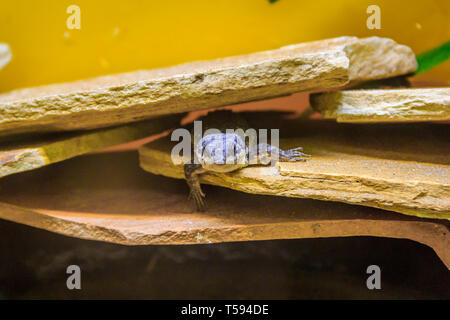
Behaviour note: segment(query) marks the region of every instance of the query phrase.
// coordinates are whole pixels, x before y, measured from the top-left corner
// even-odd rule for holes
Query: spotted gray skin
[[[205,195],[201,189],[199,175],[206,172],[214,172],[225,173],[234,171],[252,165],[269,165],[272,160],[287,161],[293,162],[298,161],[305,161],[309,155],[301,152],[302,148],[300,147],[288,150],[283,150],[271,145],[263,143],[257,145],[252,148],[247,147],[243,139],[239,135],[232,133],[219,133],[215,134],[210,134],[202,138],[195,147],[195,155],[198,160],[198,164],[184,164],[185,177],[190,189],[190,198],[194,199],[198,211],[205,211]]]

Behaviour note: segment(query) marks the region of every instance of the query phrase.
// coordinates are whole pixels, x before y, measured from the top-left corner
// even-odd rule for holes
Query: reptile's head
[[[198,142],[195,150],[197,158],[203,168],[208,171],[223,172],[230,172],[241,168],[247,166],[248,162],[247,161],[245,144],[241,137],[235,134],[229,134],[220,133],[216,134],[210,134],[204,137]]]

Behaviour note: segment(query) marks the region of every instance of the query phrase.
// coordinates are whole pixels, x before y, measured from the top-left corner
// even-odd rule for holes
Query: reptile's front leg
[[[261,164],[265,165],[269,164],[271,160],[275,160],[273,156],[277,157],[279,161],[291,162],[300,161],[307,161],[306,157],[310,157],[310,155],[302,152],[303,149],[300,147],[286,150],[280,149],[274,146],[265,143],[261,143],[251,149],[250,147],[248,157],[249,164]]]
[[[204,201],[205,194],[202,192],[199,178],[199,174],[205,172],[201,164],[185,164],[184,167],[185,178],[190,189],[189,199],[193,198],[196,204],[198,211],[205,211],[205,199]]]

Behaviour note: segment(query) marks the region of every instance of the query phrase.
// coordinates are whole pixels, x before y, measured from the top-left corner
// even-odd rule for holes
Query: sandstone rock
[[[250,167],[229,174],[209,173],[202,176],[202,182],[225,187],[249,193],[336,201],[379,208],[420,217],[450,219],[450,151],[448,147],[448,135],[445,126],[439,125],[368,126],[348,125],[340,125],[326,121],[286,121],[279,123],[272,119],[272,128],[281,128],[280,137],[292,136],[280,142],[280,146],[285,148],[304,147],[305,152],[311,154],[312,158],[306,162],[288,163],[279,163],[277,167],[266,167],[262,166]],[[167,139],[163,139],[140,147],[140,160],[142,168],[149,172],[175,178],[184,178],[183,165],[175,166],[171,159],[170,151],[174,144]]]
[[[0,179],[0,218],[78,238],[132,245],[165,244],[204,244],[220,242],[280,239],[368,236],[410,239],[432,247],[447,266],[450,268],[449,231],[445,221],[425,220],[367,207],[314,200],[253,195],[204,185],[208,201],[208,212],[196,213],[192,204],[187,201],[187,188],[184,181],[148,174],[138,167],[135,152],[118,152],[113,154],[94,154],[76,158],[39,170]]]
[[[177,116],[167,116],[151,120],[117,127],[80,132],[55,134],[44,136],[31,137],[30,142],[16,141],[5,143],[0,142],[0,177],[20,172],[31,170],[96,150],[146,137],[174,127],[179,123],[181,117]]]
[[[120,124],[145,119],[158,115],[183,112],[215,107],[291,94],[302,90],[325,89],[344,85],[348,82],[394,76],[412,72],[417,68],[415,57],[410,48],[396,44],[393,40],[374,37],[365,39],[359,39],[355,37],[344,37],[290,46],[275,50],[209,61],[195,62],[168,68],[133,72],[68,83],[19,90],[0,95],[0,135],[26,132],[89,129]]]
[[[403,45],[399,45],[391,39],[387,38],[372,37],[360,39],[356,37],[342,37],[306,43],[288,46],[281,49],[290,50],[297,52],[306,52],[328,50],[343,50],[349,59],[349,80],[357,82],[387,78],[414,72],[417,68],[417,62],[414,54],[410,48]]]
[[[339,122],[390,122],[450,120],[450,88],[432,88],[426,89],[352,90],[346,90],[334,92],[313,94],[310,97],[311,106],[318,111],[326,118],[335,118]]]

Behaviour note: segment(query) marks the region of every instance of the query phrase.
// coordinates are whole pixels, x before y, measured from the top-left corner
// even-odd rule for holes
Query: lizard
[[[205,120],[205,129],[213,128],[221,131],[217,133],[208,134],[202,137],[197,143],[193,142],[193,149],[198,161],[193,163],[189,162],[184,164],[184,175],[189,188],[189,199],[193,199],[196,205],[198,211],[205,211],[205,195],[201,188],[200,175],[209,172],[229,173],[241,169],[250,165],[268,165],[273,160],[293,162],[298,161],[306,161],[306,157],[310,157],[310,155],[303,153],[303,148],[299,147],[287,150],[284,150],[272,145],[266,143],[252,144],[246,142],[245,138],[235,133],[226,133],[225,129],[240,129],[245,130],[248,126],[246,120],[241,116],[231,111],[226,110],[224,111],[218,111],[208,114]]]

